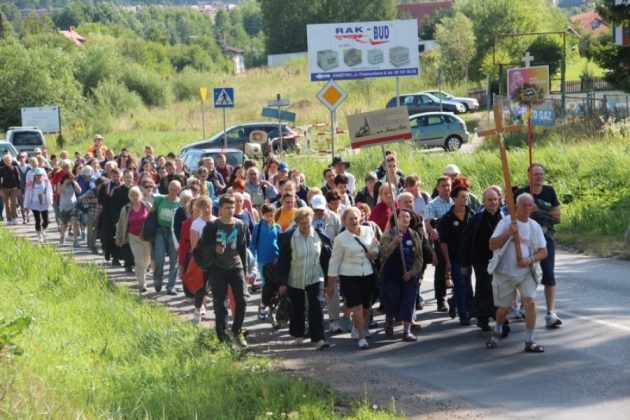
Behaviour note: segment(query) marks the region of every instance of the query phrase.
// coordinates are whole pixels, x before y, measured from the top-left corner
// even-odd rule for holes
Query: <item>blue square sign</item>
[[[214,108],[234,108],[234,89],[230,87],[224,87],[222,88],[214,88],[213,94],[214,102]]]

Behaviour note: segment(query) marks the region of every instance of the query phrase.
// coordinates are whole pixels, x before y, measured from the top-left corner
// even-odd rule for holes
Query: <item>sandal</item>
[[[492,335],[488,340],[486,343],[486,347],[489,349],[493,349],[497,347],[500,341],[500,338],[496,335]]]
[[[544,351],[544,347],[534,342],[526,342],[524,351],[530,353],[543,353]]]

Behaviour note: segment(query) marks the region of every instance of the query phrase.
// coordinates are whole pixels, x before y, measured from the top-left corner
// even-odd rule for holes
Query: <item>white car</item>
[[[462,103],[465,107],[467,112],[473,111],[479,109],[479,104],[478,100],[474,98],[464,97],[455,97],[455,96],[443,91],[439,91],[426,91],[432,94],[437,97],[441,98],[443,100],[453,101]]]

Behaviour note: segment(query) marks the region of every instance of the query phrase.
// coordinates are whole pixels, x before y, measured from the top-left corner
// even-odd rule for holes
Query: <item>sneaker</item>
[[[366,349],[370,346],[365,338],[358,340],[358,348],[361,349]]]
[[[508,320],[513,321],[521,321],[525,318],[521,315],[521,311],[519,307],[513,307],[509,315],[508,316]]]
[[[378,328],[378,322],[374,321],[376,320],[370,320],[368,324],[368,328],[372,329],[377,328]]]
[[[192,321],[193,325],[199,325],[201,322],[201,313],[199,309],[195,308],[193,312],[193,316]]]
[[[549,312],[545,317],[546,323],[546,327],[552,329],[559,328],[563,323],[561,319],[559,318],[555,312]]]
[[[93,247],[90,249],[92,254],[97,255],[98,255],[99,252],[96,246],[94,247]]]
[[[325,349],[330,348],[330,344],[328,343],[324,340],[321,340],[317,342],[315,346],[316,350],[320,351]]]
[[[357,329],[353,327],[351,331],[351,339],[356,340],[360,339],[359,338],[359,333]]]
[[[264,320],[267,318],[268,314],[268,310],[261,302],[258,307],[257,316],[259,320]]]
[[[299,338],[295,338],[293,342],[294,345],[302,345],[304,342],[304,338],[302,337],[297,337]]]
[[[457,313],[456,308],[456,307],[452,301],[452,299],[448,299],[447,301],[448,305],[448,313],[452,320],[453,319],[455,318]]]
[[[78,240],[74,240],[73,242],[73,246],[74,248],[78,248],[79,246],[79,242]]]
[[[86,235],[85,231],[82,231],[80,235],[80,237],[81,241],[85,241]]]
[[[46,240],[46,234],[45,230],[42,230],[41,233],[41,237],[43,242],[47,241]]]
[[[330,322],[330,326],[329,331],[334,334],[341,333],[343,332],[343,328],[341,327],[340,322],[339,320],[333,320]]]
[[[460,321],[459,322],[461,326],[470,326],[471,324],[471,323],[470,319],[464,318],[465,319],[460,319]]]
[[[437,307],[437,311],[440,312],[448,312],[449,310],[444,303],[445,302],[440,302],[442,303],[438,303]]]
[[[43,243],[43,239],[42,234],[41,232],[37,232],[37,239],[39,244]]]
[[[370,339],[372,338],[372,334],[369,330],[369,329],[366,328],[364,331],[364,336],[366,339]]]
[[[409,342],[413,342],[417,341],[417,337],[409,331],[405,332],[404,332],[402,337],[402,341]]]
[[[200,312],[202,317],[205,317],[207,313],[207,310],[205,304],[202,304],[201,309],[200,307]]]
[[[177,296],[178,294],[175,290],[171,289],[168,289],[167,291],[167,295],[172,296]]]
[[[118,267],[122,265],[121,264],[119,260],[117,259],[112,259],[112,261],[111,265],[114,266]]]
[[[243,334],[241,333],[235,333],[233,336],[233,340],[236,345],[243,348],[247,348],[248,346],[248,344]]]

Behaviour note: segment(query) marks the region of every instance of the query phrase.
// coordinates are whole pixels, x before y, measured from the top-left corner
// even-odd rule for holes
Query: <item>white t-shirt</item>
[[[546,248],[546,241],[542,229],[538,223],[530,218],[526,224],[517,220],[519,232],[520,245],[523,258],[526,258],[532,255],[530,248],[530,241],[533,241],[533,249],[537,250],[542,248]],[[508,246],[495,271],[514,277],[520,277],[524,276],[530,272],[529,267],[518,267],[515,249],[513,240]],[[511,223],[511,218],[509,215],[500,220],[493,233],[492,238],[495,238],[507,232]]]
[[[200,237],[207,222],[202,218],[200,217],[196,219],[195,219],[191,225],[191,231],[194,231],[198,233]]]

